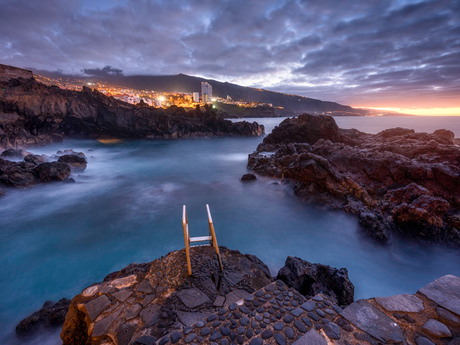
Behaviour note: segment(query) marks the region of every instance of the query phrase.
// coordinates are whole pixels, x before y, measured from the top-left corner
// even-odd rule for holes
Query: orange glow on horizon
[[[392,112],[396,112],[404,114],[416,115],[421,116],[460,116],[460,107],[444,108],[407,108],[385,107],[376,107],[356,106],[352,106],[355,108],[362,108],[380,110],[384,110]]]

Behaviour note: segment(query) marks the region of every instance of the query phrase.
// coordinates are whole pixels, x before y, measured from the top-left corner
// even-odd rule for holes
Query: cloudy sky
[[[182,73],[258,87],[356,106],[402,108],[453,108],[460,116],[460,0],[276,0],[163,0],[0,0],[0,63],[46,70],[77,74],[83,70],[111,66],[126,75],[139,74],[158,75]]]

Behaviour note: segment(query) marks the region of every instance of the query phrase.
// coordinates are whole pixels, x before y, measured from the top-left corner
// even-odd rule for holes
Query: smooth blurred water
[[[37,153],[52,154],[61,149],[71,149],[84,152],[88,158],[88,168],[83,174],[74,174],[75,184],[54,183],[21,190],[9,189],[0,202],[0,340],[0,344],[59,344],[59,331],[20,343],[14,335],[14,328],[20,320],[39,309],[46,300],[56,301],[63,297],[71,298],[92,283],[103,280],[106,275],[133,262],[147,262],[184,247],[181,220],[182,205],[186,204],[192,236],[207,234],[206,203],[210,205],[219,244],[242,252],[256,255],[269,266],[273,275],[282,267],[287,256],[297,256],[309,261],[347,268],[356,289],[356,299],[414,292],[420,287],[438,277],[447,274],[460,275],[460,251],[399,240],[388,246],[379,246],[362,233],[355,217],[306,203],[295,197],[290,189],[265,177],[253,183],[243,183],[239,180],[246,171],[247,155],[255,150],[263,138],[203,138],[198,139],[167,141],[129,141],[108,145],[93,141],[70,140],[63,143],[28,150]],[[268,133],[282,119],[256,119],[266,124]],[[341,118],[336,120],[344,129],[349,124],[357,118]],[[397,119],[391,118],[388,124],[377,130],[398,126]],[[374,118],[359,118],[359,124],[364,124]],[[425,118],[408,118],[421,121]],[[442,128],[441,124],[430,130]]]

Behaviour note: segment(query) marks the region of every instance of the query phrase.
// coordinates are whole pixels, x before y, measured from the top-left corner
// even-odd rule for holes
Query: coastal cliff
[[[81,91],[72,91],[44,85],[32,79],[21,78],[5,80],[0,77],[0,148],[6,149],[48,144],[61,141],[64,137],[83,138],[169,139],[208,136],[256,136],[264,133],[264,127],[255,123],[242,122],[234,123],[222,118],[209,108],[202,110],[198,108],[188,112],[182,108],[172,107],[168,109],[154,108],[128,104],[86,87]]]
[[[248,166],[255,173],[291,182],[296,193],[306,199],[328,205],[359,216],[361,225],[377,240],[387,242],[395,231],[405,234],[458,246],[460,241],[460,147],[454,144],[454,134],[447,130],[438,130],[431,134],[417,133],[413,130],[401,128],[387,129],[375,135],[364,133],[354,129],[349,130],[339,129],[332,117],[305,114],[295,118],[286,119],[268,135],[258,147],[256,152],[249,155]]]

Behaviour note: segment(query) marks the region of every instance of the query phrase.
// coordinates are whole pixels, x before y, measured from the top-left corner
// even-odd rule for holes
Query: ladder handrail
[[[217,240],[215,233],[212,219],[209,206],[210,205],[206,204],[207,214],[208,216],[209,230],[211,234],[213,245],[216,251],[219,264],[220,270],[223,271],[223,267],[220,256]]]
[[[190,240],[188,226],[188,221],[186,211],[186,207],[187,206],[183,205],[183,214],[182,219],[184,235],[185,247],[187,261],[188,273],[190,276],[192,273],[189,249],[190,251]]]
[[[207,212],[209,228],[209,236],[204,236],[191,238],[189,233],[188,220],[186,210],[186,206],[183,204],[182,220],[184,236],[185,248],[187,261],[188,273],[190,276],[192,273],[190,257],[190,243],[193,242],[210,241],[216,252],[219,264],[220,270],[223,271],[223,267],[220,255],[216,236],[210,211],[209,205],[206,203],[206,208]]]

